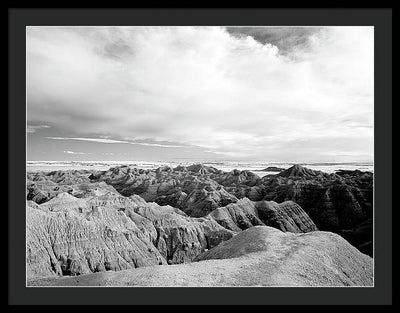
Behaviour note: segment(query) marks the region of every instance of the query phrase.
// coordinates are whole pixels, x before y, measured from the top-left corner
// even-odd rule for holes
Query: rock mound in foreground
[[[273,228],[265,226],[255,226],[240,233],[231,239],[208,251],[196,258],[197,262],[169,266],[165,265],[145,267],[117,272],[106,272],[76,277],[48,278],[37,279],[28,281],[28,285],[65,286],[211,286],[373,286],[373,263],[372,258],[360,252],[341,237],[333,233],[316,231],[311,233],[301,234],[285,233]]]

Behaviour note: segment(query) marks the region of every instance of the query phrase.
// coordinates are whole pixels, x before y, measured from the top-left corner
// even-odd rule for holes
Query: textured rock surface
[[[199,218],[193,218],[189,217],[183,212],[178,209],[168,206],[160,206],[154,203],[152,204],[145,203],[133,208],[134,212],[152,223],[157,233],[157,238],[152,238],[152,240],[159,251],[167,260],[169,264],[180,263],[190,261],[197,255],[206,249],[209,249],[217,245],[222,241],[226,240],[232,237],[234,233],[222,227],[212,219],[207,217]],[[134,199],[143,201],[139,196],[132,196]],[[147,233],[146,227],[142,227],[142,232]]]
[[[107,270],[119,270],[150,265],[163,264],[167,262],[154,246],[142,233],[133,222],[117,210],[100,206],[80,211],[78,207],[73,204],[62,209],[60,205],[56,211],[49,211],[40,206],[37,208],[27,207],[27,277],[55,275],[78,275]]]
[[[153,170],[148,170],[133,168],[126,166],[115,167],[105,171],[56,171],[49,173],[28,173],[27,199],[40,204],[48,201],[59,193],[66,192],[80,198],[110,193],[121,194],[125,196],[139,195],[146,201],[175,207],[194,217],[204,217],[215,209],[234,203],[243,198],[247,198],[253,201],[274,201],[278,203],[292,201],[298,204],[309,216],[319,229],[339,233],[362,251],[372,256],[373,238],[372,224],[373,210],[373,174],[369,172],[353,171],[339,171],[334,175],[312,170],[296,165],[275,175],[268,175],[261,178],[252,172],[235,170],[227,172],[199,164],[189,166],[163,167]]]
[[[298,232],[307,232],[317,230],[317,227],[302,208],[292,201],[287,201],[280,204],[273,201],[264,201],[254,202],[244,197],[237,202],[224,207],[215,209],[209,215],[221,225],[227,229],[235,231],[240,231],[256,225],[265,225],[274,227],[283,231]]]
[[[209,176],[222,172],[214,168],[201,165],[193,165],[188,167],[179,166],[174,169],[167,167],[162,167],[154,171],[125,167],[118,167],[89,176],[94,181],[103,181],[115,187],[122,195],[129,196],[136,194],[140,196],[147,201],[155,202],[161,205],[170,205],[178,208],[186,212],[191,216],[198,217],[204,216],[216,208],[237,201],[236,197],[228,192],[220,185]]]
[[[33,279],[28,281],[28,285],[69,286],[217,286],[373,286],[373,263],[372,258],[360,252],[341,237],[332,233],[318,231],[304,234],[285,233],[271,227],[255,226],[240,233],[231,239],[200,255],[196,262],[178,265],[145,267],[117,272],[107,272],[81,276],[74,278],[69,277]]]
[[[373,177],[372,173],[356,171],[341,171],[335,174],[329,174],[296,165],[275,175],[268,175],[262,178],[251,172],[234,170],[230,172],[224,172],[211,167],[200,165],[194,165],[187,167],[179,166],[173,169],[168,167],[158,169],[154,171],[131,169],[127,167],[119,167],[100,173],[95,177],[91,177],[96,181],[104,181],[114,186],[118,191],[127,196],[137,194],[141,196],[147,201],[154,201],[163,205],[167,204],[179,208],[192,216],[205,216],[214,209],[231,203],[235,203],[238,199],[246,197],[254,201],[266,200],[280,203],[289,200],[296,202],[307,212],[320,229],[333,231],[350,230],[357,227],[372,217],[372,209]]]
[[[79,275],[108,270],[120,270],[145,266],[189,261],[205,249],[209,249],[233,236],[233,232],[225,229],[210,218],[191,218],[178,209],[146,202],[138,196],[128,198],[112,193],[82,198],[77,198],[67,193],[60,193],[49,201],[39,205],[32,201],[27,201],[27,277],[36,277],[54,275]]]
[[[92,173],[91,171],[81,170],[82,171],[74,170],[70,170],[66,171],[53,171],[48,173],[42,172],[27,172],[27,200],[31,200],[39,204],[46,202],[61,193],[65,192],[79,198],[99,195],[109,193],[119,194],[112,186],[103,182],[95,183],[88,178]]]
[[[260,184],[261,194],[264,200],[280,202],[291,200],[300,205],[308,214],[320,230],[327,230],[343,234],[348,240],[359,248],[364,252],[372,256],[372,251],[370,243],[373,241],[372,222],[373,210],[373,174],[369,172],[353,171],[341,171],[334,174],[330,174],[306,169],[300,166],[293,166],[292,168],[273,176],[263,177]],[[365,224],[369,225],[362,234],[356,230]]]
[[[273,172],[281,172],[285,170],[285,168],[275,167],[276,166],[272,166],[268,167],[262,170],[262,171]]]
[[[369,172],[353,171],[342,171],[332,174],[311,170],[297,164],[275,175],[266,175],[260,179],[246,180],[235,185],[223,180],[216,178],[223,187],[229,192],[240,198],[246,197],[254,201],[266,200],[278,202],[293,201],[301,206],[307,213],[320,230],[327,230],[339,233],[364,252],[372,256],[373,233],[372,228],[373,204],[373,174]]]

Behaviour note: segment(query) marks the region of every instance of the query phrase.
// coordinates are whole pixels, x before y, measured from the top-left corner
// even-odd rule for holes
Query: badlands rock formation
[[[271,172],[281,172],[285,170],[285,168],[275,167],[276,166],[272,166],[268,167],[262,170],[262,171]]]
[[[38,172],[31,172],[27,173],[27,200],[31,200],[40,204],[48,201],[57,195],[66,192],[78,197],[85,197],[109,193],[120,194],[112,186],[103,182],[95,183],[88,178],[92,173],[84,170],[80,171],[76,170],[69,170],[65,171],[53,171],[48,173]]]
[[[373,235],[372,227],[373,205],[373,174],[369,172],[351,171],[341,171],[334,174],[329,174],[317,171],[313,171],[297,165],[273,177],[263,178],[261,184],[263,192],[263,199],[279,202],[291,200],[300,205],[309,215],[319,229],[331,231],[339,233],[364,252],[372,256],[373,251],[372,247]]]
[[[275,175],[268,175],[261,178],[252,172],[234,170],[230,172],[224,172],[215,168],[202,165],[193,165],[188,167],[180,166],[173,168],[167,167],[158,169],[154,171],[133,169],[126,167],[117,167],[104,172],[100,172],[90,177],[91,181],[104,181],[113,186],[124,195],[138,194],[147,201],[153,201],[163,205],[169,205],[179,208],[189,215],[198,217],[206,215],[216,208],[232,203],[246,197],[254,201],[267,200],[279,203],[290,200],[298,204],[311,218],[319,229],[341,233],[349,240],[364,252],[372,256],[372,233],[373,174],[369,172],[353,171],[342,171],[332,174],[316,171],[296,165]]]
[[[192,219],[179,209],[168,206],[160,206],[154,203],[148,203],[138,196],[126,197],[112,193],[88,197],[78,198],[66,193],[60,193],[49,201],[39,205],[29,200],[27,204],[27,252],[28,276],[67,275],[79,275],[107,270],[119,270],[157,264],[171,264],[188,262],[206,249],[210,249],[244,229],[257,225],[270,225],[285,231],[304,232],[316,230],[315,225],[303,210],[292,201],[281,204],[263,201],[255,203],[247,199],[240,200],[236,203],[215,210],[205,217]]]
[[[239,233],[231,239],[222,243],[216,247],[199,255],[194,262],[186,264],[153,266],[115,272],[106,272],[76,277],[48,278],[35,279],[30,281],[30,285],[63,286],[211,286],[373,286],[372,278],[373,264],[372,258],[363,254],[338,235],[331,233],[318,231],[302,234],[284,233],[274,228],[263,226],[256,226]]]
[[[216,209],[208,215],[225,228],[234,231],[239,231],[258,225],[266,225],[274,227],[283,231],[296,232],[308,232],[317,230],[316,226],[302,208],[292,201],[287,201],[280,204],[273,201],[264,201],[254,202],[244,197],[234,204],[229,204],[228,206]]]
[[[292,247],[302,246],[303,240],[308,239],[306,245],[321,246],[321,257],[336,259],[323,246],[331,247],[331,253],[339,253],[337,258],[364,259],[347,241],[336,235],[317,231],[322,230],[334,231],[363,252],[372,255],[372,173],[356,171],[342,171],[332,174],[315,171],[296,165],[275,175],[269,175],[262,178],[252,172],[235,170],[227,172],[202,165],[164,167],[153,170],[138,169],[125,166],[115,167],[105,171],[60,171],[27,173],[27,273],[30,282],[42,277],[73,276],[109,271],[136,270],[131,273],[141,273],[151,281],[151,274],[140,268],[157,266],[160,275],[177,275],[180,270],[205,270],[208,262],[215,263],[222,276],[227,275],[222,268],[228,264],[222,260],[206,261],[214,256],[228,239],[240,238],[243,231],[252,235],[251,229],[268,229],[272,227],[279,232],[267,231],[278,248],[286,251],[283,245],[287,243]],[[342,273],[350,275],[347,281],[333,278],[321,270],[329,278],[326,282],[301,280],[289,267],[292,278],[265,279],[259,284],[329,284],[363,284],[368,282],[358,278],[362,270],[351,267]],[[195,260],[203,260],[200,265],[173,265]],[[228,284],[237,284],[243,280],[234,281],[226,276],[222,281]],[[302,257],[305,250],[300,250],[297,262],[310,262]],[[240,268],[245,262],[240,255],[235,260]],[[206,284],[214,285],[219,283],[210,277]],[[335,244],[344,249],[343,253],[332,248]],[[126,284],[146,284],[136,280]],[[263,241],[257,236],[245,239]],[[194,279],[188,271],[188,284]],[[333,269],[342,264],[336,260]],[[269,242],[268,249],[275,246],[273,242]],[[366,266],[365,278],[370,276]],[[168,267],[179,269],[176,273]]]
[[[28,277],[33,277],[57,275],[78,275],[107,270],[119,270],[159,264],[178,263],[189,261],[205,249],[209,249],[233,236],[233,232],[224,228],[210,218],[191,218],[176,208],[147,203],[138,196],[127,198],[113,193],[85,198],[77,198],[67,193],[60,193],[49,201],[39,205],[31,201],[27,202],[27,257]]]
[[[202,165],[194,165],[187,167],[179,166],[174,169],[167,167],[159,168],[154,171],[125,167],[120,167],[112,168],[107,171],[91,175],[89,178],[94,181],[103,181],[112,186],[124,196],[129,196],[135,194],[150,202],[155,202],[161,205],[170,205],[178,208],[186,212],[191,216],[198,217],[204,216],[214,209],[237,201],[236,197],[228,192],[214,180],[210,178],[210,174],[216,174],[221,172],[211,167],[206,167]]]

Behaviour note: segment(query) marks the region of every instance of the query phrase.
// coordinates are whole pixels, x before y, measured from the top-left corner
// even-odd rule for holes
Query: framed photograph
[[[390,9],[183,9],[16,9],[9,9],[9,290],[9,304],[244,304],[280,305],[285,304],[392,304],[392,253],[392,158],[391,154],[392,118],[392,13]]]

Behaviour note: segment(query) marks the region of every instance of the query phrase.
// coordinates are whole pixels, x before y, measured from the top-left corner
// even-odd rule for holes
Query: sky
[[[374,27],[113,27],[27,27],[27,160],[114,160],[178,161],[182,160],[213,161],[282,162],[373,162],[374,88]]]

